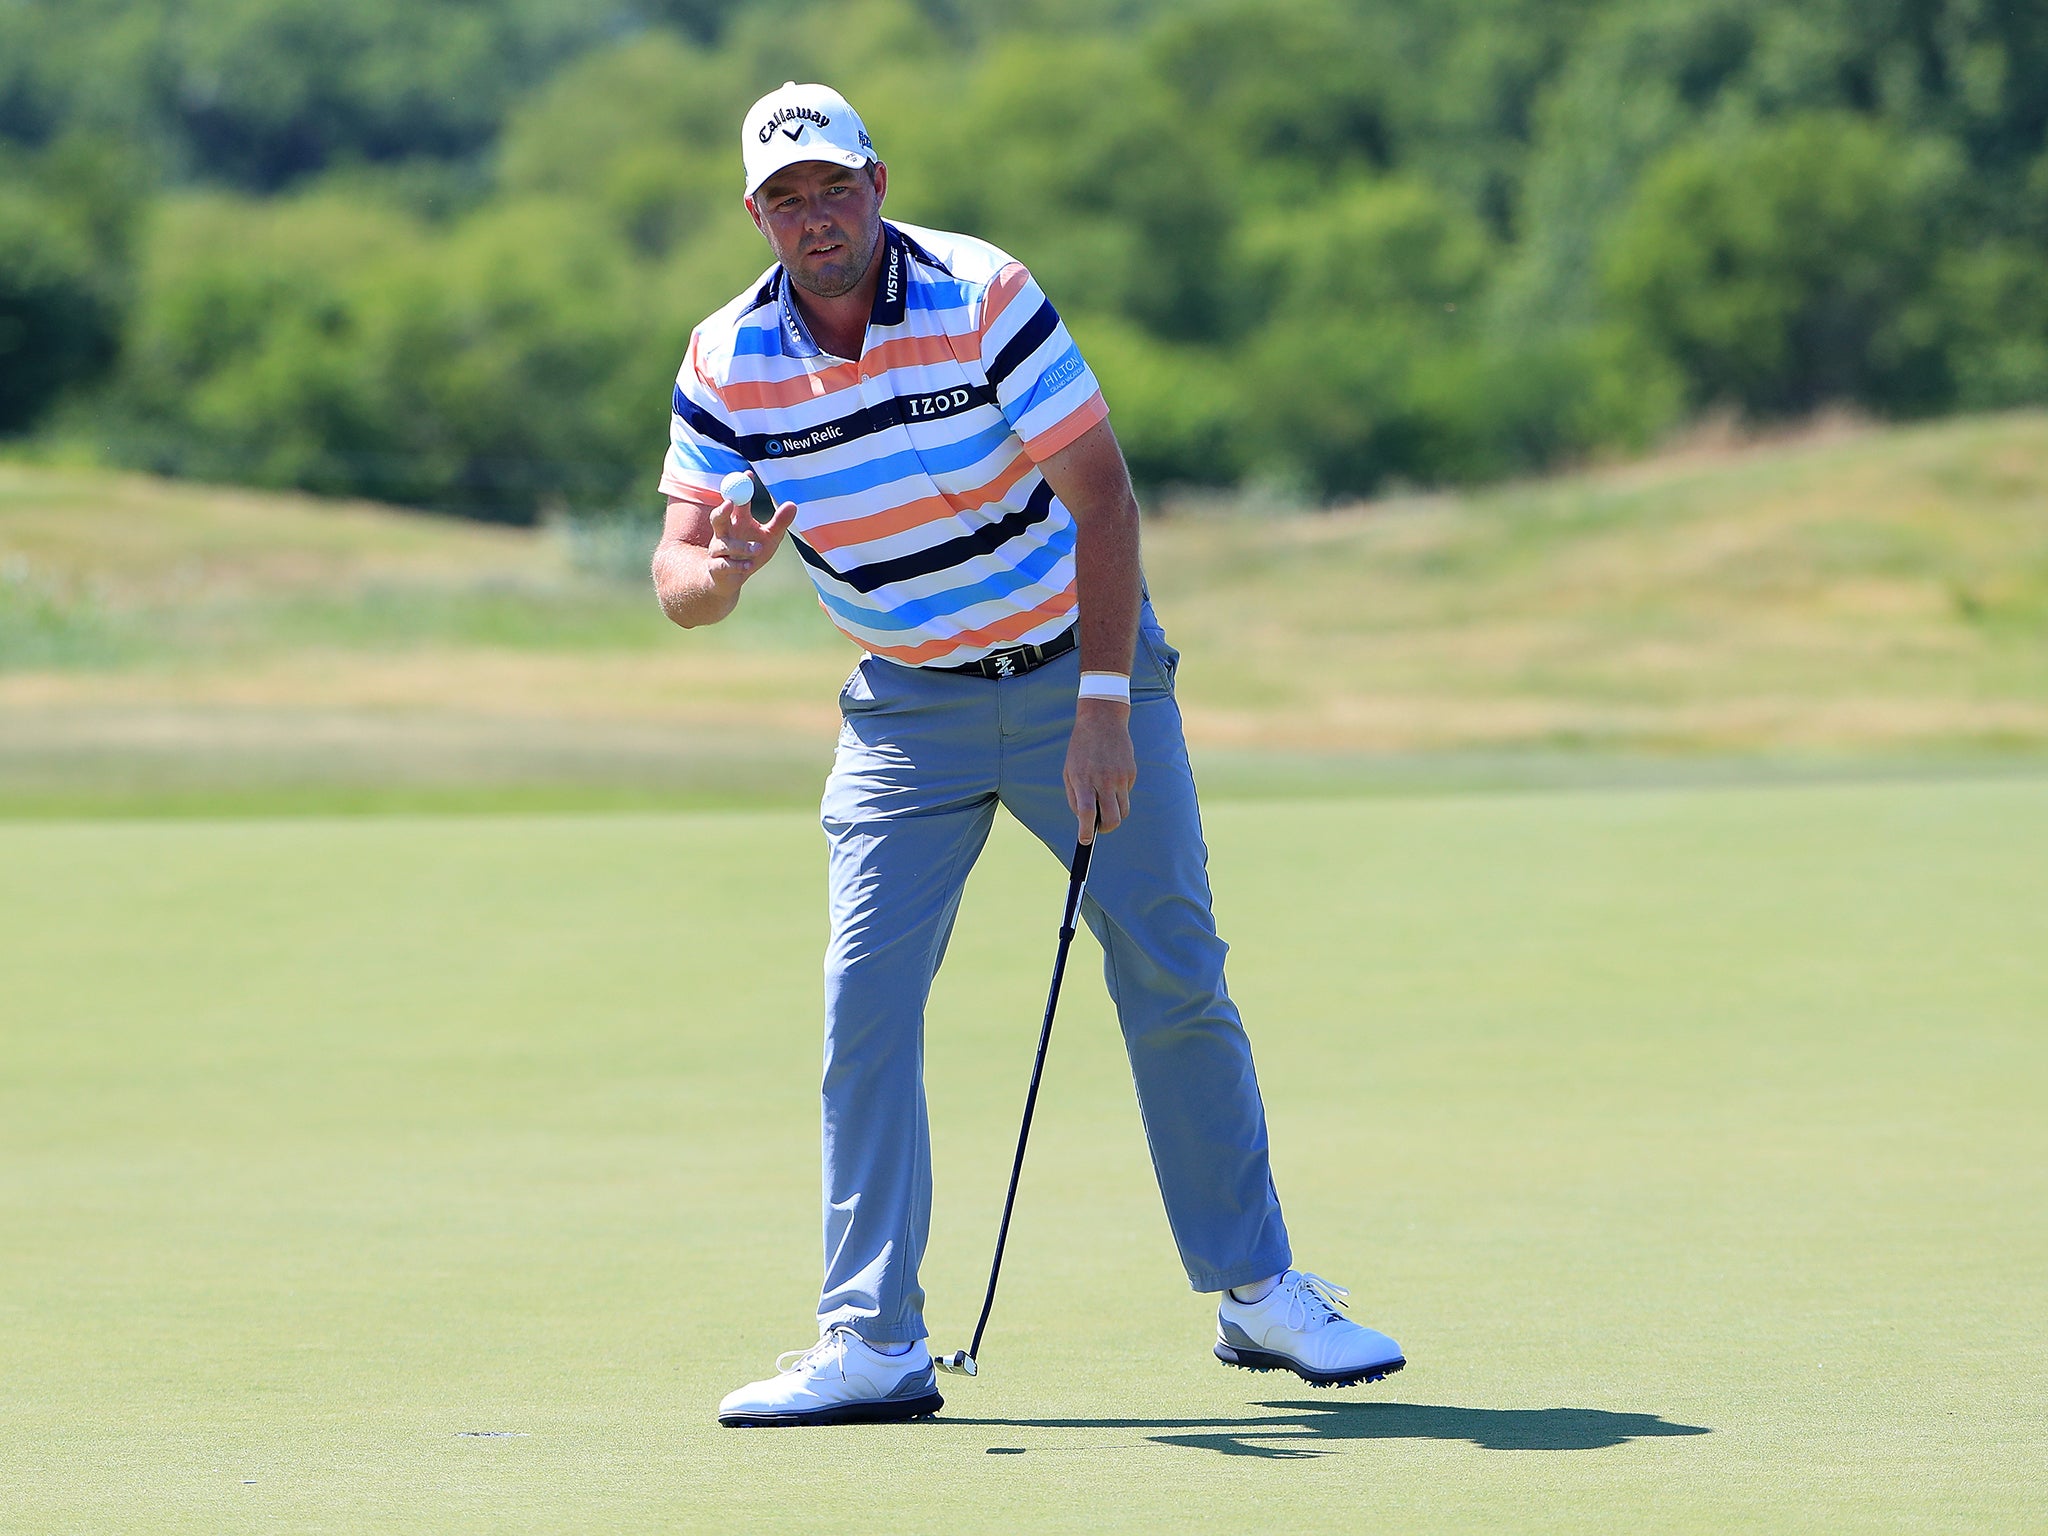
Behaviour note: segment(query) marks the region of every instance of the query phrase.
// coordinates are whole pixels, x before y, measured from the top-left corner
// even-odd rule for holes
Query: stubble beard
[[[880,241],[879,222],[868,244],[855,259],[845,262],[835,262],[821,268],[814,268],[807,272],[785,263],[785,267],[792,281],[806,292],[822,299],[834,299],[849,293],[858,286],[871,263]]]

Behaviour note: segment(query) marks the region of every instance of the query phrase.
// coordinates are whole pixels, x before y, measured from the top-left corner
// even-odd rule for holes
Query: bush
[[[1941,262],[1933,324],[1938,326],[1955,392],[1955,403],[1964,409],[1983,410],[2048,401],[2048,261],[2038,249],[2013,242],[1997,242],[1980,249],[1949,252]]]
[[[144,271],[136,339],[120,392],[133,428],[125,456],[179,473],[397,500],[497,519],[529,521],[547,506],[614,502],[640,472],[651,482],[662,451],[668,381],[687,334],[650,323],[639,274],[615,238],[571,207],[539,199],[500,207],[438,235],[394,212],[310,198],[267,207],[210,197],[177,205],[159,225]]]
[[[1681,370],[1695,405],[1732,404],[1754,418],[1805,412],[1829,401],[1855,401],[1883,411],[1925,411],[1947,403],[1949,384],[1939,340],[1908,320],[1932,290],[1940,249],[1939,224],[1959,180],[1959,163],[1942,143],[1907,140],[1878,124],[1838,114],[1808,114],[1768,127],[1689,140],[1652,166],[1604,254],[1606,284],[1620,318]]]
[[[102,263],[86,238],[71,227],[63,209],[28,187],[0,182],[0,433],[18,432],[36,423],[67,389],[97,376],[113,360],[117,347],[121,316]]]
[[[1445,445],[1446,428],[1420,384],[1419,364],[1466,338],[1489,260],[1487,242],[1475,219],[1422,184],[1390,179],[1352,182],[1325,198],[1267,218],[1245,241],[1246,282],[1268,297],[1268,314],[1251,339],[1245,360],[1244,459],[1262,474],[1330,494],[1367,494],[1387,478],[1435,479],[1456,453]]]

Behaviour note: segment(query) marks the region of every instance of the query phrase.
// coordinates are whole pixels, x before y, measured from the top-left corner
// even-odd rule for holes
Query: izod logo
[[[902,402],[907,420],[947,416],[967,408],[972,400],[971,391],[963,386],[955,389],[906,398]]]

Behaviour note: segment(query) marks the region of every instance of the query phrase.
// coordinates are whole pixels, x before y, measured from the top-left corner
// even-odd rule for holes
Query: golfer
[[[1375,1380],[1405,1363],[1396,1343],[1339,1313],[1343,1289],[1296,1269],[1268,1163],[1267,1130],[1248,1040],[1224,982],[1225,945],[1215,932],[1198,807],[1173,686],[1177,657],[1155,620],[1141,584],[1138,507],[1100,390],[1057,313],[1022,264],[978,239],[886,221],[887,171],[853,107],[829,87],[790,83],[754,104],[741,129],[746,208],[776,259],[763,278],[696,329],[678,377],[662,488],[669,508],[653,571],[664,612],[684,628],[722,621],[785,541],[807,568],[827,617],[865,652],[840,694],[843,727],[821,807],[830,860],[822,1110],[824,1270],[816,1343],[720,1403],[723,1424],[808,1424],[917,1418],[941,1407],[918,1285],[933,1187],[922,1071],[924,1008],[970,870],[1002,805],[1057,854],[1097,836],[1084,915],[1101,944],[1164,1205],[1192,1287],[1220,1294],[1216,1356],[1232,1365],[1289,1370],[1320,1386]],[[765,525],[719,488],[737,470],[757,475],[777,505]]]

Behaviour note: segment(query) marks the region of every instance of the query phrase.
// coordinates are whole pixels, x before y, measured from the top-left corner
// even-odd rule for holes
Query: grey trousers
[[[918,1268],[927,1240],[932,1190],[928,1123],[922,1077],[924,1009],[969,874],[1001,804],[1065,862],[1076,831],[1061,777],[1075,712],[1079,654],[1072,652],[1020,677],[992,680],[864,659],[841,693],[842,733],[821,810],[829,847],[830,938],[825,965],[826,1033],[822,1100],[825,1274],[819,1310],[820,1329],[844,1323],[875,1343],[925,1338]],[[1224,982],[1225,945],[1215,932],[1199,812],[1172,681],[1177,659],[1146,606],[1134,665],[1131,728],[1140,771],[1129,820],[1097,845],[1083,915],[1105,951],[1105,973],[1125,1040],[1153,1165],[1180,1256],[1195,1290],[1217,1291],[1286,1270],[1292,1256],[1268,1166],[1266,1124],[1247,1036]]]

